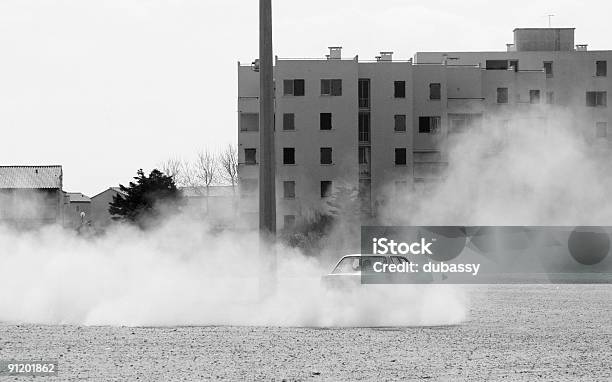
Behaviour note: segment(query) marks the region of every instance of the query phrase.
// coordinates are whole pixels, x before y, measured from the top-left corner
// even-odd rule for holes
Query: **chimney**
[[[507,48],[507,52],[515,52],[516,50],[516,45],[514,43],[508,44],[506,44]]]
[[[384,51],[380,52],[380,61],[392,61],[393,52],[389,51]]]
[[[583,52],[588,50],[588,44],[577,44],[576,47],[576,51],[580,51]]]
[[[329,55],[326,55],[327,59],[330,60],[339,60],[341,59],[341,55],[342,47],[329,47]]]

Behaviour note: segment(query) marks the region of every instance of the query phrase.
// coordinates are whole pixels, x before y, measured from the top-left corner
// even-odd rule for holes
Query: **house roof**
[[[49,165],[47,166],[0,166],[0,189],[62,189],[62,167],[58,165]]]
[[[75,192],[68,192],[65,194],[69,197],[69,201],[70,203],[79,202],[91,202],[91,199],[87,196],[81,193]]]
[[[111,191],[124,196],[127,195],[125,192],[121,191],[119,187],[110,187],[104,190],[105,191],[100,192],[92,197],[90,198],[92,199],[96,198],[100,196],[108,191]]]

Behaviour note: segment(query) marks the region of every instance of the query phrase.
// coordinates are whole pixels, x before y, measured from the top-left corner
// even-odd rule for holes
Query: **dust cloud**
[[[127,226],[119,226],[99,237],[87,238],[57,227],[48,227],[35,231],[14,231],[5,227],[0,229],[0,322],[56,324],[145,326],[205,325],[312,326],[392,326],[457,324],[466,318],[464,295],[455,290],[444,286],[369,286],[358,291],[332,291],[322,287],[320,277],[331,270],[321,266],[317,258],[305,256],[295,249],[278,246],[278,282],[276,293],[264,299],[260,299],[259,284],[258,236],[253,232],[227,232],[215,234],[201,221],[182,215],[167,219],[164,223],[147,232]]]
[[[398,326],[459,324],[468,317],[468,299],[463,288],[449,285],[372,285],[349,292],[330,291],[322,287],[320,277],[330,271],[329,264],[321,260],[323,256],[306,256],[294,248],[278,245],[278,282],[275,294],[263,300],[259,296],[260,267],[258,254],[259,240],[256,232],[232,232],[214,233],[204,222],[183,215],[165,219],[152,230],[144,231],[126,226],[118,226],[99,237],[84,237],[57,227],[46,227],[36,231],[17,231],[0,226],[0,322],[21,323],[148,326],[184,325],[341,326]],[[453,136],[448,141],[448,166],[440,182],[426,183],[423,188],[394,195],[386,206],[378,211],[382,219],[379,224],[430,225],[608,225],[612,220],[612,209],[607,201],[612,184],[609,168],[609,141],[597,142],[570,123],[571,117],[559,113],[557,120],[531,126],[525,120],[515,121],[506,130],[487,126]],[[335,253],[335,259],[347,253]]]
[[[443,173],[443,182],[428,181],[417,191],[400,195],[392,194],[391,202],[381,212],[385,224],[425,225],[498,226],[508,225],[527,226],[531,225],[550,226],[610,225],[612,221],[612,206],[609,202],[609,191],[612,187],[611,154],[611,142],[608,137],[596,138],[595,126],[586,126],[576,123],[576,117],[568,111],[557,110],[545,120],[524,113],[506,117],[509,124],[502,127],[495,123],[485,122],[481,128],[474,128],[462,134],[450,135],[447,143],[448,167]]]

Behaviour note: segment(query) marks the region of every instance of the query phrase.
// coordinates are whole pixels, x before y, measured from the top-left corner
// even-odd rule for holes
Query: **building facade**
[[[612,82],[607,75],[608,62],[612,61],[612,51],[589,51],[587,45],[574,45],[574,28],[545,28],[541,29],[515,29],[513,43],[501,52],[419,52],[409,61],[395,61],[391,52],[383,52],[373,61],[342,58],[340,47],[330,47],[330,54],[322,59],[275,59],[275,133],[277,224],[279,228],[288,228],[326,208],[326,203],[340,187],[357,190],[364,214],[375,216],[378,209],[391,194],[425,187],[439,180],[448,162],[446,146],[451,136],[479,126],[504,132],[514,124],[524,126],[546,126],[550,115],[564,109],[574,125],[579,126],[587,139],[598,145],[610,147],[612,132],[609,126],[612,116],[607,104],[607,95],[611,90]],[[259,74],[255,63],[251,65],[238,65],[238,128],[241,211],[243,218],[255,226],[257,222],[259,143]]]
[[[90,219],[94,228],[97,229],[106,229],[113,221],[112,216],[109,211],[110,203],[112,203],[115,196],[120,195],[125,196],[125,193],[121,191],[119,187],[111,187],[91,197],[90,212]]]
[[[76,229],[86,224],[91,221],[91,199],[87,196],[78,192],[66,192],[67,203],[65,204],[64,219],[64,228]]]
[[[33,229],[52,224],[63,224],[64,216],[65,195],[62,189],[63,174],[61,166],[0,166],[0,224],[19,229]]]

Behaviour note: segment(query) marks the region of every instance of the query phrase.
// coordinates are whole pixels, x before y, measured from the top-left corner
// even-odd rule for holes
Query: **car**
[[[410,264],[410,262],[406,257],[398,255],[372,255],[353,254],[343,256],[337,263],[329,274],[323,276],[322,281],[323,285],[330,288],[349,288],[358,286],[365,282],[381,284],[389,283],[393,283],[393,275],[386,273],[380,272],[381,265],[388,264],[394,264],[398,265],[404,263]],[[376,268],[376,272],[374,265],[381,262]]]

